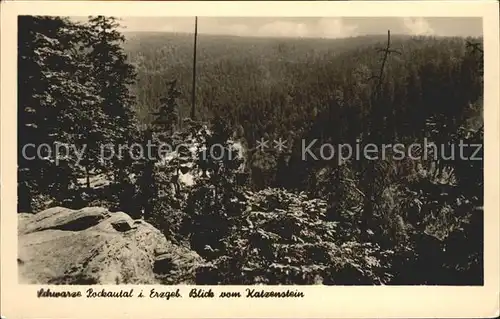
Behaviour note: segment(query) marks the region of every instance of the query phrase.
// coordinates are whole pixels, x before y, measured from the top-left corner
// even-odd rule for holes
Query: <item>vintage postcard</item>
[[[499,315],[499,14],[497,1],[401,2],[397,1],[227,2],[14,1],[1,3],[1,315],[6,318],[387,318],[485,318]]]

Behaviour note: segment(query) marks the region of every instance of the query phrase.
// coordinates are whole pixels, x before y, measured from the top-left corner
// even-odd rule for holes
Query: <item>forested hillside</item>
[[[384,35],[334,39],[253,38],[200,35],[198,39],[195,118],[190,119],[193,42],[192,35],[160,33],[119,33],[114,18],[96,17],[82,24],[55,17],[19,17],[19,190],[19,212],[35,212],[56,205],[77,209],[88,206],[102,206],[127,213],[134,218],[144,217],[173,241],[197,252],[206,263],[195,271],[198,284],[483,284],[483,172],[482,149],[471,145],[483,145],[483,66],[482,39]],[[411,156],[395,157],[399,153],[391,146],[384,158],[351,157],[342,152],[317,160],[303,158],[303,145],[315,141],[309,152],[323,155],[324,146],[346,144],[361,147],[399,144]],[[86,147],[83,158],[62,148],[28,160],[22,150],[27,143]],[[137,146],[149,143],[165,143],[178,148],[161,159],[137,156]],[[102,156],[103,145],[122,146],[124,156]],[[286,140],[286,147],[275,149],[272,141]],[[271,143],[269,149],[258,148],[261,138]],[[219,154],[205,152],[218,144]],[[424,140],[438,145],[427,150]],[[425,146],[410,149],[412,142]]]

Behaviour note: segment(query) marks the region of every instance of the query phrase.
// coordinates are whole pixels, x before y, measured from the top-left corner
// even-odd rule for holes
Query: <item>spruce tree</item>
[[[23,16],[18,19],[18,67],[19,71],[18,82],[18,162],[19,182],[24,184],[20,189],[30,194],[19,194],[28,200],[37,195],[46,195],[61,201],[66,197],[68,189],[76,185],[77,160],[75,154],[71,149],[83,135],[87,134],[86,128],[82,128],[82,123],[90,122],[90,114],[86,111],[96,105],[98,98],[93,94],[92,87],[86,85],[89,81],[78,77],[78,71],[84,72],[85,68],[80,57],[78,48],[78,27],[67,19],[56,17]],[[22,154],[23,148],[32,143],[36,148],[43,144],[51,147],[36,155],[33,148],[25,148],[30,153]],[[56,145],[60,145],[59,153],[56,153]],[[22,210],[31,210],[28,205]],[[63,147],[71,150],[66,153]]]
[[[101,108],[106,118],[106,124],[101,129],[100,135],[96,140],[104,140],[108,144],[114,145],[115,149],[122,147],[121,156],[114,156],[110,162],[104,164],[111,166],[115,178],[115,182],[119,182],[127,177],[126,173],[132,162],[129,147],[137,133],[137,127],[132,107],[134,99],[129,87],[135,80],[135,68],[127,61],[127,57],[122,47],[125,37],[118,31],[119,25],[116,18],[110,17],[98,16],[96,17],[89,17],[84,42],[88,49],[87,59],[92,62],[93,67],[91,71],[98,87],[97,92],[101,99]]]
[[[177,87],[177,81],[176,80],[169,82],[167,96],[160,99],[160,106],[157,112],[152,113],[155,117],[152,123],[155,131],[160,132],[172,134],[174,129],[174,127],[178,120],[178,107],[177,100],[181,94]]]

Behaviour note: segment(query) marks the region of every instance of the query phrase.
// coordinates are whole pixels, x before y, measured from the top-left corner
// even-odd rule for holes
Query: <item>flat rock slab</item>
[[[32,218],[23,218],[19,220],[19,232],[24,234],[51,229],[56,229],[74,231],[84,230],[96,225],[101,221],[109,217],[111,213],[104,208],[96,207],[88,207],[78,210],[73,210],[61,207],[53,207],[36,214],[32,214]]]
[[[159,284],[167,282],[174,284],[194,284],[196,268],[203,263],[202,258],[188,248],[176,245],[166,239],[160,231],[147,222],[137,222],[124,212],[111,212],[101,207],[90,207],[79,210],[73,210],[61,207],[54,207],[36,214],[18,214],[19,233],[18,252],[19,282],[27,284]],[[158,252],[162,252],[163,258],[158,258]]]

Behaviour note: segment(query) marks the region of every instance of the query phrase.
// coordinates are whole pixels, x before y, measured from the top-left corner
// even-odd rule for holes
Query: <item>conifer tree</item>
[[[166,97],[160,99],[160,106],[157,112],[152,113],[155,117],[152,123],[156,131],[160,131],[171,134],[173,133],[174,127],[178,120],[178,107],[177,100],[181,93],[177,88],[177,81],[175,80],[169,83],[168,93]]]
[[[18,93],[18,150],[19,181],[25,185],[21,189],[31,193],[22,195],[30,198],[35,195],[48,195],[63,201],[68,189],[76,185],[77,162],[74,152],[65,153],[63,147],[59,147],[60,153],[56,153],[56,145],[67,146],[66,150],[77,142],[87,131],[82,123],[91,122],[90,113],[85,111],[94,107],[98,99],[93,93],[91,85],[87,86],[88,78],[78,76],[84,73],[86,68],[77,50],[79,29],[75,24],[64,18],[54,17],[23,16],[19,18],[18,49],[18,63],[19,71],[18,84],[20,89]],[[43,144],[52,147],[37,154],[33,151],[28,154],[22,154],[23,149],[31,151],[35,148],[25,148],[31,143],[36,148]]]
[[[131,167],[132,161],[129,148],[137,131],[134,114],[132,108],[134,100],[129,87],[134,81],[135,73],[134,67],[127,60],[126,55],[121,45],[125,40],[124,36],[118,31],[119,25],[118,20],[112,17],[96,16],[98,17],[90,17],[86,28],[87,32],[84,42],[88,49],[87,59],[93,62],[92,74],[98,86],[97,93],[102,98],[101,108],[106,117],[107,122],[105,126],[101,128],[100,136],[97,137],[98,143],[106,142],[123,149],[122,156],[114,156],[110,163],[113,168],[114,177],[117,182],[126,177],[127,167]]]

